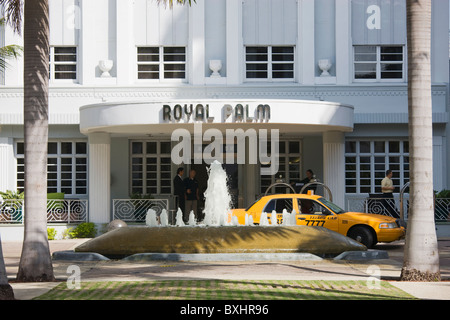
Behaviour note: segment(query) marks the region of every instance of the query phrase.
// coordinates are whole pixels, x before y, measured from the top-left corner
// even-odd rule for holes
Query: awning
[[[268,99],[238,100],[180,100],[125,102],[112,102],[89,105],[80,108],[80,129],[83,134],[98,133],[123,134],[130,135],[169,134],[178,128],[184,128],[193,132],[194,124],[202,123],[203,129],[214,128],[224,131],[229,128],[250,128],[279,129],[281,133],[317,133],[331,131],[352,132],[354,123],[354,110],[353,106],[332,102],[305,100],[272,100]]]

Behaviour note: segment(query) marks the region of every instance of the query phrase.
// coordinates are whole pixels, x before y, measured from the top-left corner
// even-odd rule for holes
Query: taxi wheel
[[[359,242],[367,247],[368,249],[373,247],[375,244],[374,237],[372,233],[367,227],[362,226],[358,226],[353,228],[348,232],[348,236],[358,242]]]

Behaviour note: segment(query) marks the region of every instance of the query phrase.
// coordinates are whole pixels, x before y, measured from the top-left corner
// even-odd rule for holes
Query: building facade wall
[[[53,72],[50,85],[50,138],[59,141],[89,140],[79,131],[80,119],[80,107],[91,104],[123,101],[225,99],[292,99],[326,101],[352,105],[354,109],[354,131],[345,134],[344,141],[407,141],[406,14],[405,1],[357,0],[207,0],[199,0],[190,7],[176,6],[171,10],[150,0],[63,0],[50,0],[50,19]],[[435,190],[441,190],[450,187],[450,173],[447,167],[450,157],[448,85],[449,80],[448,33],[448,1],[433,1],[432,60]],[[17,170],[16,147],[23,137],[21,125],[23,104],[23,60],[11,61],[0,84],[0,157],[9,169],[4,170],[7,178],[2,175],[0,185],[2,189],[16,187],[15,175]],[[294,53],[283,55],[293,64],[292,77],[263,79],[248,78],[246,71],[249,63],[246,52],[248,47],[265,47],[274,52],[280,48],[291,47]],[[170,79],[161,71],[157,79],[139,79],[139,48],[158,48],[162,58],[166,48],[184,48],[184,79]],[[356,79],[355,46],[369,46],[375,51],[377,68],[382,65],[383,46],[401,48],[401,76],[396,79],[383,79],[382,70],[377,69],[376,79]],[[145,136],[112,135],[110,144],[111,182],[110,190],[111,198],[129,197],[130,171],[122,169],[130,167],[129,146],[132,139],[149,138]],[[323,134],[307,135],[299,134],[298,138],[302,141],[302,170],[313,168],[321,180],[325,174]],[[69,79],[57,79],[68,75],[57,74],[58,60],[59,48],[75,48],[75,53],[69,54]],[[1,44],[23,44],[21,39],[7,27],[3,31]],[[100,60],[113,60],[110,77],[103,77],[99,65]],[[331,63],[330,76],[322,78],[318,60],[328,59]],[[211,77],[210,60],[221,60],[220,77]],[[169,63],[159,62],[159,68],[170,68]],[[274,61],[269,68],[276,68]]]

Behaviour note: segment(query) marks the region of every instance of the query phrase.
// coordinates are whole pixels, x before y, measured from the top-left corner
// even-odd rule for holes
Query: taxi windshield
[[[339,214],[345,213],[346,211],[340,208],[340,207],[333,203],[322,197],[318,199],[317,200],[330,209],[334,212],[334,213]]]

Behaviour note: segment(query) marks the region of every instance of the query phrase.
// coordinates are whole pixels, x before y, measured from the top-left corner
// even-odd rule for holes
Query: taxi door
[[[298,199],[298,207],[299,213],[296,217],[297,225],[316,226],[324,227],[333,231],[338,232],[338,220],[337,215],[333,213],[317,201],[310,199]]]
[[[293,205],[294,200],[291,196],[290,198],[278,198],[269,200],[266,205],[262,211],[263,212],[267,213],[267,217],[269,221],[270,224],[272,224],[272,213],[274,210],[277,214],[277,224],[282,224],[282,214],[285,209],[288,213],[292,212],[294,208]]]

